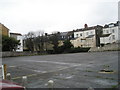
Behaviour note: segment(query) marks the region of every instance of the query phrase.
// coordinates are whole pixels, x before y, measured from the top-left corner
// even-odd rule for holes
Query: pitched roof
[[[112,34],[103,34],[99,37],[107,37]]]
[[[4,25],[5,24],[0,23],[1,26],[6,28],[8,30],[10,29]]]
[[[85,38],[91,38],[95,36],[96,35],[89,35],[89,36]]]
[[[119,26],[119,23],[120,21],[115,22],[117,23],[113,23],[105,24],[104,28],[115,27],[115,26]]]
[[[22,36],[22,34],[18,33],[9,33],[12,35],[18,35]]]
[[[85,28],[77,29],[73,32],[84,31],[96,29],[96,27],[102,27],[104,26],[97,25],[95,26]]]

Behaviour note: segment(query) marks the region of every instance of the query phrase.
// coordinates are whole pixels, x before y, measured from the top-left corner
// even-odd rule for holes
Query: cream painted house
[[[117,23],[113,23],[106,25],[107,26],[103,28],[103,34],[100,38],[101,45],[102,44],[107,44],[116,43],[120,43],[119,34],[120,36],[120,30],[118,26],[118,21]]]
[[[73,45],[75,47],[95,47],[96,43],[95,45],[95,35],[89,35],[88,37],[84,38],[79,37],[71,40],[70,41]]]
[[[0,35],[10,36],[9,35],[9,29],[4,25],[0,23]]]
[[[99,41],[97,40],[101,38],[96,38],[97,37],[100,35],[100,31],[102,30],[102,26],[98,26],[97,24],[97,26],[89,27],[86,25],[86,27],[82,29],[78,29],[75,31],[74,32],[74,39],[71,40],[71,44],[72,43],[74,47],[96,47],[96,42],[97,42]],[[100,30],[97,30],[98,27],[100,27]],[[95,34],[98,33],[98,35]]]

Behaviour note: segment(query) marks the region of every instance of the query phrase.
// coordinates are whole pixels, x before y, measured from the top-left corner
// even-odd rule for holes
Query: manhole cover
[[[114,73],[114,71],[113,70],[109,70],[103,69],[102,71],[101,69],[99,73]]]

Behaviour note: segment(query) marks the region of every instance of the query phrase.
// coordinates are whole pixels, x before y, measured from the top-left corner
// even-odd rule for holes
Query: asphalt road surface
[[[47,88],[48,86],[47,82],[50,80],[53,80],[54,82],[54,87],[57,88],[86,88],[90,87],[97,88],[109,88],[113,87],[118,84],[118,52],[116,51],[112,51],[114,52],[96,52],[84,53],[64,54],[53,55],[33,56],[29,56],[15,57],[3,58],[2,61],[3,64],[7,64],[7,72],[12,74],[12,79],[14,82],[21,83],[22,81],[22,76],[27,76],[28,78],[28,82],[27,87],[32,88]],[[108,70],[108,72],[104,72],[104,70]],[[113,71],[114,72],[109,72],[109,71]],[[102,70],[103,72],[100,71]]]

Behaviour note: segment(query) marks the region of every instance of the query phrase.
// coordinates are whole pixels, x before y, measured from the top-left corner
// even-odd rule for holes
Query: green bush
[[[88,52],[90,48],[91,47],[80,47],[76,48],[71,48],[68,53],[73,53],[84,52]]]
[[[15,38],[10,37],[6,36],[2,36],[2,51],[11,51],[16,50],[18,45],[20,45],[19,41],[20,43],[20,41],[15,39]]]

